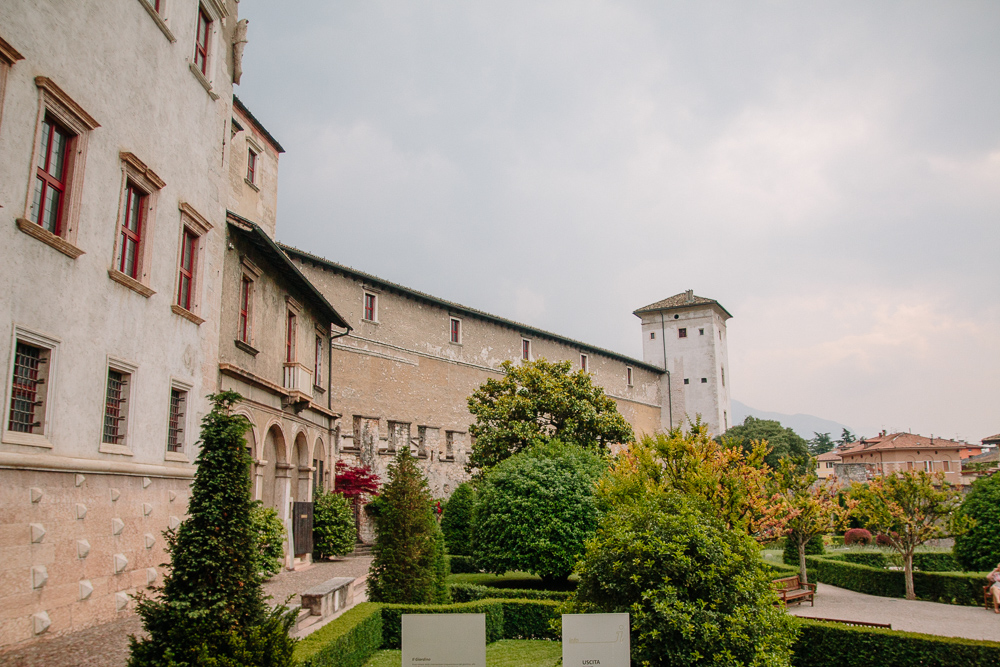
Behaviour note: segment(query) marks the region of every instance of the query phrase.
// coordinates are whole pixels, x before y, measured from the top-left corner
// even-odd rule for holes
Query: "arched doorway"
[[[324,491],[328,490],[330,486],[329,481],[329,468],[324,443],[321,438],[317,438],[314,447],[313,460],[312,464],[314,469],[313,474],[313,488]]]
[[[296,469],[295,484],[293,485],[294,499],[303,502],[311,502],[311,470],[307,439],[305,433],[301,432],[297,435],[295,442],[295,459]]]
[[[275,508],[278,512],[279,516],[284,517],[286,513],[283,510],[284,487],[286,479],[284,475],[278,476],[277,472],[279,467],[287,467],[286,460],[286,452],[284,438],[279,426],[275,423],[268,431],[265,437],[263,452],[263,459],[266,461],[262,483],[261,499],[264,505]]]

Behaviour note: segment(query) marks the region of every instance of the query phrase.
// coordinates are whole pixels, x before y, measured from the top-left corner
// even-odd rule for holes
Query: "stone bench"
[[[337,577],[309,589],[301,594],[301,608],[310,610],[310,615],[323,619],[337,612],[353,603],[353,588],[354,578],[346,577]]]

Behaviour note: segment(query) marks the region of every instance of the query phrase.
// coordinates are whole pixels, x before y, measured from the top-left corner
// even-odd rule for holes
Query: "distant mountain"
[[[780,413],[763,411],[748,406],[736,400],[732,400],[733,425],[742,424],[747,416],[752,416],[759,419],[775,420],[780,422],[783,426],[790,428],[803,438],[808,440],[813,438],[815,433],[829,433],[834,440],[839,438],[843,429],[847,428],[856,435],[862,435],[853,429],[837,422],[806,414],[799,414],[789,415]]]

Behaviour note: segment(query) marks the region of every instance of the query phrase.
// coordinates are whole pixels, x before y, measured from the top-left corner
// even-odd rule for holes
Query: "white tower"
[[[724,432],[730,427],[731,411],[729,386],[726,320],[732,317],[717,301],[694,295],[692,290],[681,293],[633,311],[642,320],[643,358],[645,362],[666,369],[662,381],[662,424],[664,429],[676,426],[685,426],[699,414],[713,436]]]

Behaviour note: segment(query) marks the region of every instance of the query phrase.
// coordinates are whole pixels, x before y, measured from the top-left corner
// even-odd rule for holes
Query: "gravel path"
[[[125,667],[129,654],[128,635],[141,633],[141,624],[138,616],[132,615],[119,620],[68,634],[46,638],[31,645],[0,653],[0,664],[4,667]],[[335,577],[363,577],[367,572],[372,557],[349,557],[339,561],[316,563],[307,569],[294,572],[282,572],[264,585],[265,594],[272,596],[271,603],[282,602],[290,595],[300,593],[322,582]],[[297,595],[290,603],[298,603]]]
[[[788,610],[792,615],[842,620],[850,620],[891,624],[893,630],[916,632],[944,636],[995,641],[1000,641],[1000,616],[986,610],[982,606],[974,607],[867,595],[819,583],[814,608],[805,603],[789,606]]]

